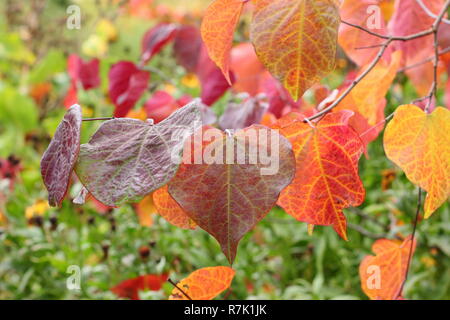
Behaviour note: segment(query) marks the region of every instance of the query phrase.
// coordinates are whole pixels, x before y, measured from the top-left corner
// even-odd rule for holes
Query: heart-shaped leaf
[[[438,106],[431,114],[427,114],[415,105],[403,105],[397,108],[393,120],[387,125],[384,136],[384,148],[388,158],[402,168],[410,181],[428,192],[424,206],[425,218],[429,217],[450,197],[450,110]]]
[[[190,151],[191,156],[185,158],[177,174],[169,184],[169,192],[172,196],[199,226],[217,239],[230,263],[235,259],[238,241],[260,221],[275,204],[281,191],[290,183],[294,176],[295,170],[295,161],[290,142],[275,131],[260,125],[254,125],[243,130],[236,131],[234,135],[224,133],[218,129],[208,128],[194,135],[194,152]],[[191,148],[186,144],[185,153]]]
[[[53,138],[43,156],[41,162],[41,174],[45,185],[49,192],[48,201],[51,206],[60,206],[67,192],[72,172],[77,159],[80,148],[80,131],[82,120],[81,107],[77,104],[69,108],[57,129]]]
[[[103,123],[88,143],[81,146],[79,159],[76,168],[76,173],[83,184],[95,198],[109,206],[117,206],[127,202],[137,202],[146,195],[166,184],[175,174],[179,165],[184,139],[193,133],[201,124],[198,100],[178,110],[165,120],[157,124],[126,118],[109,120]]]
[[[271,72],[273,76],[280,80],[295,100],[299,99],[305,91],[334,69],[336,54],[338,29],[340,21],[338,9],[334,0],[258,0],[255,4],[255,9],[251,26],[251,40],[255,47],[258,57],[267,69]]]

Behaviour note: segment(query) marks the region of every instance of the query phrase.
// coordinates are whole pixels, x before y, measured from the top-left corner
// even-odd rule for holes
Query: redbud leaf
[[[79,159],[76,166],[76,173],[83,184],[96,199],[109,206],[117,206],[127,202],[138,202],[146,195],[166,184],[175,174],[179,165],[184,139],[193,133],[196,126],[201,124],[198,100],[175,111],[171,116],[157,124],[134,119],[125,118],[109,120],[103,123],[87,144],[81,146]]]
[[[55,134],[43,156],[41,162],[41,174],[45,185],[49,193],[48,197],[48,201],[51,206],[60,206],[67,192],[72,172],[78,157],[80,146],[80,132],[82,120],[81,107],[78,105],[73,105],[66,113],[62,121],[57,128]]]

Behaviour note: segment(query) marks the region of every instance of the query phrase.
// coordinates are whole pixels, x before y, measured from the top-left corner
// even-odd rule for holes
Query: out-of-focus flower
[[[112,22],[106,19],[101,19],[98,23],[96,27],[96,33],[105,40],[109,42],[113,42],[113,41],[117,40],[118,34],[117,29]]]
[[[29,220],[35,216],[43,216],[46,211],[50,208],[48,201],[42,199],[38,199],[34,204],[26,208],[25,215],[27,219],[28,220]]]
[[[108,49],[108,44],[106,40],[99,35],[97,34],[93,34],[88,37],[88,38],[82,45],[82,53],[86,55],[86,56],[99,58],[105,55]]]

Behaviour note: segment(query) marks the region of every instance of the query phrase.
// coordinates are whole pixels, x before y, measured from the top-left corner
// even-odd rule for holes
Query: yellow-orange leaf
[[[402,53],[398,51],[392,54],[390,65],[383,60],[382,60],[368,73],[343,100],[338,106],[337,108],[342,110],[345,109],[351,110],[357,112],[367,119],[368,125],[373,126],[384,118],[384,113],[385,97],[397,73],[401,60]],[[380,102],[383,102],[383,108],[379,108]],[[363,68],[360,73],[361,73],[367,68]]]
[[[229,287],[236,272],[232,268],[224,266],[219,266],[217,267],[208,267],[197,270],[192,273],[186,278],[180,281],[177,285],[185,294],[176,288],[174,288],[170,297],[169,300],[189,300],[185,295],[186,294],[193,300],[210,300],[214,298]]]
[[[350,125],[361,135],[365,145],[376,138],[383,128],[384,112],[386,101],[385,97],[390,88],[392,83],[396,76],[401,60],[402,53],[398,51],[392,54],[391,63],[382,60],[372,69],[366,77],[365,76],[334,110],[351,110],[355,112],[355,116],[350,119]],[[359,115],[365,119],[366,125],[360,125]],[[362,72],[367,68],[364,68],[360,71]]]
[[[338,27],[340,22],[339,14],[335,0],[258,0],[255,4],[255,9],[251,26],[251,40],[255,47],[258,57],[265,66],[276,78],[280,80],[295,100],[298,100],[309,87],[318,82],[325,76],[334,69],[336,52]]]
[[[241,0],[216,0],[206,9],[201,28],[201,34],[211,60],[213,60],[222,71],[229,84],[231,85],[230,74],[229,76],[230,60],[230,52],[232,45],[234,31],[239,20],[242,9],[245,1]]]
[[[387,125],[384,137],[384,147],[387,157],[403,170],[410,181],[427,191],[427,195],[424,206],[425,218],[427,218],[446,201],[450,194],[450,110],[438,106],[431,114],[427,114],[415,105],[403,105],[397,108],[393,120]]]
[[[153,192],[153,198],[154,204],[158,213],[165,219],[170,223],[175,226],[185,229],[196,229],[196,224],[185,212],[172,197],[168,192],[168,188],[167,185]]]
[[[346,207],[359,205],[364,201],[365,191],[358,175],[358,162],[363,150],[362,142],[355,131],[348,124],[348,119],[353,115],[352,111],[345,110],[334,113],[327,114],[315,128],[299,119],[293,119],[292,114],[280,119],[278,123],[274,128],[279,129],[281,134],[288,138],[292,145],[296,160],[296,174],[292,183],[282,191],[277,203],[288,213],[300,221],[316,225],[332,225],[336,231],[342,238],[347,239],[346,228],[346,219],[342,211]]]
[[[153,202],[152,195],[150,194],[143,198],[136,206],[136,210],[138,217],[139,223],[143,226],[150,227],[153,223],[152,215],[156,213],[156,209],[154,204]]]
[[[383,239],[378,240],[372,245],[372,250],[376,255],[366,256],[360,264],[359,271],[362,289],[369,298],[375,300],[392,300],[402,298],[400,290],[406,274],[409,254],[411,247],[411,237],[407,237],[404,241]],[[413,253],[416,245],[414,240],[413,249]]]

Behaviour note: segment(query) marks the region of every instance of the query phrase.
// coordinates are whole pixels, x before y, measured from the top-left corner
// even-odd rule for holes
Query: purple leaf
[[[222,129],[242,129],[252,125],[253,124],[259,124],[261,121],[263,116],[268,109],[268,103],[264,101],[261,96],[258,96],[254,98],[249,98],[241,104],[229,104],[229,105],[219,120],[219,124]]]
[[[118,206],[127,202],[138,202],[146,195],[163,186],[175,175],[180,162],[184,139],[193,133],[197,127],[201,127],[201,120],[198,101],[194,101],[176,111],[166,119],[157,124],[126,118],[109,120],[103,123],[87,144],[81,146],[79,158],[75,170],[81,182],[96,199],[109,206]]]
[[[62,121],[57,128],[55,134],[43,156],[41,162],[41,174],[45,185],[49,193],[48,201],[51,206],[60,206],[67,192],[70,181],[71,174],[77,159],[80,148],[80,131],[82,119],[81,108],[79,105],[73,105],[66,113]]]

